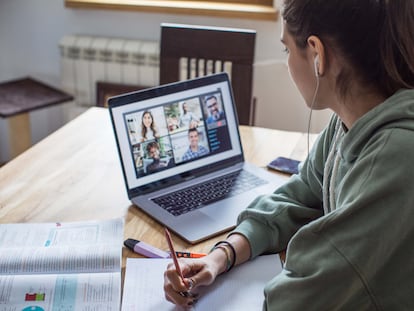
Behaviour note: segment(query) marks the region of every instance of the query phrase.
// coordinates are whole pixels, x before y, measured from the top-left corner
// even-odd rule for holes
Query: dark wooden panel
[[[160,75],[160,84],[175,82],[179,80],[180,74],[179,62],[182,57],[198,59],[228,61],[232,62],[232,69],[231,76],[233,92],[238,115],[239,123],[251,125],[253,109],[252,89],[253,67],[256,31],[251,30],[215,27],[169,24],[161,24]]]

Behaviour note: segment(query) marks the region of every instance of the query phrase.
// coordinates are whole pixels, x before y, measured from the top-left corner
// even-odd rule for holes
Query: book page
[[[12,310],[35,311],[61,310],[70,311],[96,311],[100,310],[113,311],[118,311],[120,303],[121,273],[95,273],[93,274],[70,274],[24,275],[0,275],[0,306],[0,310],[7,311]]]
[[[192,309],[202,311],[212,310],[219,311],[261,310],[264,299],[263,289],[266,283],[283,270],[278,255],[267,255],[265,256],[260,256],[253,260],[235,268],[230,272],[220,275],[211,286],[198,288],[193,291],[200,293],[199,300]],[[144,310],[153,311],[157,310],[174,311],[182,310],[165,300],[163,286],[164,279],[163,275],[166,268],[171,259],[162,259],[128,258],[125,277],[122,305],[122,311]]]
[[[123,219],[96,221],[65,223],[48,223],[0,224],[0,274],[27,274],[50,273],[69,273],[115,271],[120,271],[123,230]]]

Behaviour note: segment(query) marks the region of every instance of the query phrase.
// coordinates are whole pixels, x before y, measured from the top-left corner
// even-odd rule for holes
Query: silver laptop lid
[[[165,85],[113,97],[108,100],[109,109],[129,198],[184,181],[233,164],[244,161],[238,128],[238,122],[229,78],[225,72],[204,77]]]

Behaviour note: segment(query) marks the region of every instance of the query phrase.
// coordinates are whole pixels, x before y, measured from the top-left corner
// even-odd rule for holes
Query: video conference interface
[[[221,91],[217,91],[172,102],[165,103],[159,106],[148,109],[134,111],[123,114],[126,129],[128,133],[130,149],[137,178],[143,176],[151,174],[231,149],[231,144]]]

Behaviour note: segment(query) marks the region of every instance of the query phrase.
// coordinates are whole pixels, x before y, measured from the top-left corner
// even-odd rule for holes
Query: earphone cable
[[[310,110],[309,115],[307,129],[307,156],[309,156],[310,148],[310,132],[312,115],[313,107],[315,103],[317,94],[319,89],[319,76],[317,76],[316,79],[316,86],[312,101],[310,106]]]

